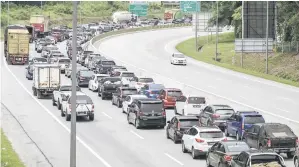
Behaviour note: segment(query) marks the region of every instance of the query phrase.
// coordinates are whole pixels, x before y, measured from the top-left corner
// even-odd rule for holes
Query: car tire
[[[111,101],[112,105],[116,105],[114,103],[113,96]]]
[[[230,136],[226,127],[225,132],[225,136],[228,137]]]
[[[64,114],[62,107],[60,111],[61,111],[61,116],[64,117],[65,116],[65,112]]]
[[[177,134],[175,132],[173,139],[174,144],[178,144],[179,142],[177,139]]]
[[[208,157],[207,155],[206,162],[206,166],[208,167],[212,167],[210,164],[209,159],[208,161]]]
[[[135,119],[135,125],[136,129],[140,129],[140,126],[139,119]]]
[[[102,92],[101,96],[102,100],[105,100],[106,98]]]
[[[52,105],[55,106],[56,106],[56,103],[54,99],[54,95],[52,98]]]
[[[70,121],[71,119],[71,114],[66,114],[66,121]]]
[[[92,115],[89,115],[89,119],[90,121],[94,121],[94,114],[90,114]]]
[[[299,157],[295,158],[294,163],[295,167],[299,167],[299,162],[298,158]]]
[[[193,159],[197,159],[198,156],[196,155],[195,150],[192,146],[191,154]]]
[[[187,153],[187,149],[185,147],[184,141],[182,141],[182,151],[183,153]]]
[[[167,139],[171,139],[170,138],[168,130],[168,127],[166,130],[166,135]]]
[[[129,114],[127,114],[127,120],[128,124],[132,124],[131,123],[129,119]]]
[[[117,107],[120,108],[121,108],[121,105],[119,99],[117,102]]]
[[[293,158],[295,153],[293,152],[287,152],[287,156],[290,160],[291,159]]]
[[[33,95],[36,96],[37,96],[37,93],[36,89],[33,89]]]
[[[58,110],[62,109],[61,108],[61,105],[58,99],[57,106]]]
[[[42,98],[41,92],[38,90],[37,91],[37,98],[40,99]]]

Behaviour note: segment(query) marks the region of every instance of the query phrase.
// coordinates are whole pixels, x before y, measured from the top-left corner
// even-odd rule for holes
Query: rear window
[[[277,136],[277,138],[282,137],[292,137],[296,136],[293,132],[287,125],[280,124],[278,125],[274,124],[272,125],[266,125],[265,128],[266,132],[268,136],[276,138]]]
[[[76,99],[76,103],[79,104],[93,104],[93,103],[92,99],[88,96],[84,95],[77,95]]]
[[[160,90],[165,88],[164,85],[158,84],[152,84],[154,85],[150,85],[149,88],[149,89]]]
[[[169,90],[167,93],[168,96],[173,97],[178,97],[182,96],[182,92],[180,91],[173,90]]]
[[[243,143],[228,143],[226,144],[227,152],[239,152],[246,151],[250,150],[249,146],[247,144]]]
[[[276,155],[269,155],[261,154],[259,155],[255,155],[251,156],[251,160],[252,164],[258,164],[266,161],[267,162],[275,161],[279,160],[279,157]]]
[[[147,83],[154,82],[152,78],[139,78],[138,81],[143,83]]]
[[[200,137],[205,138],[222,138],[223,137],[223,133],[220,131],[208,131],[204,132],[200,132]]]
[[[82,70],[80,73],[81,76],[90,77],[95,73],[92,71],[86,70]]]
[[[264,123],[265,123],[265,122],[264,118],[260,115],[246,115],[244,119],[244,123],[247,124]]]
[[[133,73],[124,73],[123,72],[122,77],[135,77],[135,74]]]
[[[189,97],[188,100],[188,104],[205,104],[205,98],[203,97]]]
[[[234,110],[233,110],[220,109],[216,110],[216,113],[222,115],[232,115],[234,112]]]
[[[102,64],[105,65],[115,65],[115,62],[113,61],[103,61]]]
[[[61,59],[60,58],[59,63],[70,63],[71,62],[70,59]]]
[[[177,58],[183,58],[186,57],[182,54],[174,54],[174,57]]]
[[[137,90],[135,89],[130,89],[132,90],[128,89],[124,89],[126,90],[122,90],[122,91],[124,95],[137,94]]]
[[[153,112],[151,111],[157,112],[161,112],[163,111],[163,107],[162,103],[142,103],[141,107],[141,111],[144,112]]]
[[[199,120],[197,119],[180,119],[179,122],[180,122],[180,126],[183,127],[191,127],[195,125],[199,125]]]

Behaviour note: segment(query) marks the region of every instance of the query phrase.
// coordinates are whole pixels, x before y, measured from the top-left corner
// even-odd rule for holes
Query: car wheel
[[[171,139],[170,138],[168,130],[168,127],[166,130],[166,135],[167,139]]]
[[[294,157],[294,152],[287,152],[287,157],[290,159]]]
[[[65,112],[64,114],[62,107],[61,110],[61,116],[64,117],[65,116]]]
[[[58,99],[57,106],[58,110],[61,109],[61,105]]]
[[[191,151],[192,157],[193,159],[197,159],[197,156],[195,152],[195,150],[192,146],[192,153]]]
[[[102,94],[101,95],[101,99],[104,100],[107,98]],[[112,103],[112,105],[113,105],[113,104]]]
[[[174,144],[176,144],[180,141],[177,140],[177,134],[174,134],[173,140]]]
[[[111,101],[112,103],[112,105],[116,105],[114,103],[113,96]]]
[[[139,119],[135,119],[135,125],[136,129],[140,129],[140,124]]]
[[[92,115],[89,115],[89,119],[90,121],[94,121],[94,114],[90,114]]]
[[[128,124],[131,124],[129,117],[129,114],[127,114],[127,120]]]
[[[121,105],[119,99],[117,102],[117,107],[120,108],[121,108]]]
[[[187,149],[185,147],[184,141],[182,141],[182,151],[183,153],[187,153]]]
[[[295,163],[295,167],[299,167],[299,165],[298,156],[295,160],[294,165]]]
[[[71,114],[66,114],[66,121],[70,121],[71,119]]]
[[[88,85],[88,89],[91,90],[90,85]]]
[[[55,106],[56,104],[56,103],[54,99],[54,95],[52,98],[52,105]]]
[[[228,138],[229,136],[229,134],[227,128],[225,130],[225,134]]]
[[[37,96],[37,92],[35,88],[33,91],[33,95],[36,96]]]

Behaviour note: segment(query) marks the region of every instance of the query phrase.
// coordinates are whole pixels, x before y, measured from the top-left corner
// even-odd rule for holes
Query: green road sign
[[[147,14],[148,8],[148,4],[142,3],[143,4],[139,4],[135,3],[137,4],[130,4],[129,9],[130,12],[138,16],[146,16]]]
[[[195,11],[199,12],[200,10],[200,2],[194,1],[180,1],[180,9],[184,12],[197,12]]]

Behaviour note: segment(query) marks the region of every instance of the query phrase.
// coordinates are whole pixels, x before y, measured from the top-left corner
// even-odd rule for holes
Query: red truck
[[[41,15],[32,15],[30,18],[30,25],[33,26],[36,34],[36,37],[43,37],[48,35],[49,31],[49,21],[48,17]]]

